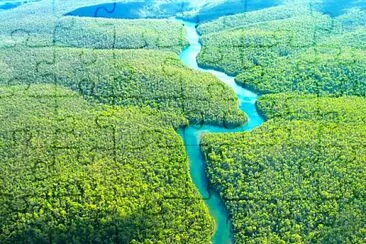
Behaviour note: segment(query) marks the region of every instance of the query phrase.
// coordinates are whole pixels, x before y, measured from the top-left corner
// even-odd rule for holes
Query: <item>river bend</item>
[[[190,126],[179,132],[184,142],[190,163],[190,172],[193,182],[197,187],[207,206],[211,215],[214,219],[216,224],[215,234],[212,238],[212,243],[217,244],[225,244],[233,242],[232,224],[229,217],[228,212],[219,194],[209,187],[208,181],[205,168],[205,161],[200,149],[200,136],[204,133],[231,132],[241,132],[251,130],[261,125],[264,121],[258,112],[255,105],[258,95],[244,88],[236,83],[233,77],[217,70],[202,68],[197,64],[197,56],[201,50],[202,46],[199,41],[200,37],[196,29],[196,23],[180,20],[176,20],[184,24],[186,32],[186,37],[190,45],[183,50],[179,56],[180,60],[188,67],[199,71],[211,73],[223,82],[229,85],[234,91],[238,98],[240,105],[240,109],[246,113],[248,117],[248,121],[245,125],[232,129],[209,125],[204,125],[199,127],[195,126]]]

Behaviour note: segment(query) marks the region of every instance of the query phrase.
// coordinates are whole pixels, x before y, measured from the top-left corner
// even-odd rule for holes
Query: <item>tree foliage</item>
[[[0,86],[0,122],[2,126],[0,134],[0,159],[1,163],[0,192],[0,243],[28,242],[33,243],[84,243],[88,242],[101,243],[141,243],[192,242],[197,243],[208,242],[213,230],[213,223],[189,176],[187,156],[182,141],[173,128],[186,123],[184,118],[156,111],[148,108],[97,106],[90,106],[75,92],[53,85],[36,84],[30,87],[22,85]]]
[[[170,52],[151,50],[96,50],[72,48],[31,48],[19,46],[19,47],[0,50],[0,57],[8,67],[1,73],[7,74],[13,79],[0,81],[3,84],[13,84],[56,83],[77,91],[91,101],[114,105],[148,106],[162,111],[173,112],[179,115],[183,115],[193,123],[206,123],[217,124],[228,123],[236,125],[244,123],[246,118],[243,112],[239,110],[238,101],[233,91],[211,74],[194,71],[187,68],[180,62],[176,54]]]
[[[189,45],[184,38],[184,31],[182,25],[176,22],[168,20],[125,20],[111,19],[79,18],[67,16],[61,19],[57,22],[55,32],[55,39],[56,45],[88,48],[109,49],[156,49],[173,51],[179,53],[184,46]]]
[[[223,31],[250,26],[252,24],[269,21],[285,19],[297,16],[302,15],[309,12],[309,8],[302,4],[296,4],[292,5],[282,5],[274,7],[268,8],[263,9],[258,11],[247,12],[239,14],[224,16],[215,20],[205,23],[199,24],[198,29],[199,33],[204,35],[210,33]]]
[[[199,57],[199,63],[203,66],[213,67],[222,70],[236,76],[237,83],[260,93],[273,93],[298,91],[304,93],[364,96],[366,80],[364,73],[366,66],[364,43],[364,20],[360,17],[366,14],[365,10],[352,9],[345,14],[338,17],[332,18],[313,9],[300,7],[295,11],[297,4],[291,4],[253,12],[225,17],[218,20],[200,25],[202,36],[203,49]],[[279,10],[277,14],[269,15],[275,10]]]
[[[258,109],[270,120],[277,120],[281,119],[293,121],[294,120],[310,121],[314,122],[319,121],[332,122],[344,124],[358,124],[360,125],[365,124],[366,120],[366,99],[362,97],[346,96],[336,97],[309,95],[303,95],[292,93],[280,93],[276,94],[272,94],[261,96],[257,103]]]
[[[272,242],[277,243],[311,243],[315,242],[344,243],[362,243],[364,239],[366,219],[365,208],[366,158],[365,98],[345,97],[318,97],[311,95],[278,94],[262,96],[259,106],[269,120],[261,127],[251,132],[227,134],[205,134],[201,143],[207,162],[207,171],[210,181],[220,193],[224,200],[233,221],[235,242],[242,243]]]
[[[234,235],[236,243],[363,243],[365,234],[365,202],[366,164],[365,103],[366,80],[365,73],[366,65],[364,39],[364,10],[353,9],[335,18],[322,14],[314,8],[301,7],[296,3],[243,14],[229,16],[198,26],[202,34],[203,51],[199,57],[200,64],[220,69],[235,75],[239,84],[263,94],[256,105],[268,122],[251,132],[226,134],[207,134],[202,137],[201,148],[207,161],[207,173],[210,181],[221,195],[233,221]]]
[[[236,77],[238,83],[262,93],[297,92],[324,95],[333,95],[337,96],[348,95],[365,96],[366,86],[366,78],[365,73],[366,65],[365,50],[351,49],[344,48],[340,50],[320,48],[317,47],[294,58],[287,58],[281,60],[274,65],[266,67],[258,66],[243,72]]]

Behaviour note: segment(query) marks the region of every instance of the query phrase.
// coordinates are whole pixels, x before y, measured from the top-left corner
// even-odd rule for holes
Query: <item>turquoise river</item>
[[[225,207],[224,203],[219,194],[209,187],[208,180],[206,174],[205,161],[200,149],[200,137],[202,133],[233,132],[238,132],[249,131],[261,125],[264,121],[258,112],[255,105],[258,95],[242,87],[235,82],[234,77],[226,75],[225,73],[211,69],[201,68],[197,62],[197,56],[201,50],[202,46],[199,40],[200,37],[196,29],[196,23],[180,20],[176,20],[184,24],[186,32],[186,37],[190,45],[182,51],[179,57],[185,65],[193,69],[211,73],[232,88],[238,97],[240,104],[240,109],[244,111],[248,117],[248,121],[245,125],[232,129],[210,125],[196,126],[191,126],[180,131],[180,135],[182,136],[190,162],[190,173],[193,181],[199,191],[207,206],[212,217],[214,218],[216,225],[215,233],[212,239],[213,244],[225,244],[233,242],[233,237],[232,224],[229,217],[228,212]]]

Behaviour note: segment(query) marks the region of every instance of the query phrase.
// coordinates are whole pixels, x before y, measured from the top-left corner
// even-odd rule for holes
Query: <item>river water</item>
[[[229,217],[228,212],[219,194],[209,187],[205,166],[205,161],[200,149],[200,136],[204,133],[231,132],[238,132],[249,131],[261,125],[264,121],[258,112],[255,105],[258,95],[240,86],[235,82],[234,77],[226,75],[225,73],[211,69],[202,68],[198,66],[196,58],[202,47],[199,41],[199,35],[196,29],[196,23],[180,20],[176,20],[184,24],[186,31],[186,37],[190,45],[181,52],[180,59],[185,65],[193,69],[211,73],[232,88],[238,97],[240,104],[240,109],[244,111],[248,117],[248,121],[245,125],[232,129],[210,125],[196,126],[190,126],[179,132],[183,139],[190,162],[190,171],[192,179],[198,189],[206,204],[212,217],[214,218],[216,225],[216,229],[212,241],[215,244],[220,244],[233,243],[233,239],[232,224]]]

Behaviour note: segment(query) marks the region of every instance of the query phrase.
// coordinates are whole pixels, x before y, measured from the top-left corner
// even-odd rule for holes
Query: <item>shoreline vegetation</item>
[[[354,9],[334,18],[291,4],[253,12],[223,17],[217,20],[199,25],[198,29],[202,35],[203,50],[199,57],[199,64],[232,73],[237,72],[236,83],[262,94],[257,103],[258,110],[267,120],[261,127],[250,132],[234,133],[203,134],[201,148],[207,163],[207,172],[210,182],[220,194],[224,201],[233,222],[234,240],[239,243],[274,242],[278,243],[325,242],[362,242],[365,222],[365,192],[361,186],[365,184],[366,160],[361,155],[365,155],[366,107],[366,79],[364,72],[366,67],[364,39],[365,34],[364,21],[360,16],[365,16],[365,10]]]
[[[220,125],[224,120],[231,125],[237,125],[245,123],[245,115],[238,107],[238,102],[234,93],[229,86],[222,84],[215,76],[185,68],[180,62],[177,55],[170,52],[154,50],[105,50],[56,47],[52,48],[17,48],[0,49],[0,57],[7,60],[7,71],[3,71],[3,75],[7,75],[13,79],[20,79],[25,83],[32,85],[38,83],[54,83],[69,88],[80,93],[86,99],[91,102],[102,103],[112,105],[121,105],[148,106],[155,109],[185,116],[193,124],[208,123]]]
[[[70,2],[57,2],[41,0],[0,11],[0,144],[1,173],[0,190],[0,242],[65,242],[187,243],[208,243],[214,231],[214,222],[191,179],[187,154],[177,130],[190,124],[241,125],[249,121],[240,109],[235,93],[214,76],[185,68],[176,55],[188,45],[182,25],[170,20],[130,20],[64,16],[77,8],[111,2],[106,0],[77,0]],[[312,242],[361,243],[365,237],[366,181],[366,133],[366,50],[365,39],[366,10],[356,7],[332,16],[325,14],[309,0],[298,0],[242,14],[235,14],[197,23],[203,48],[197,60],[201,68],[210,68],[234,75],[238,84],[262,95],[255,105],[267,121],[259,128],[249,132],[204,134],[200,143],[200,149],[206,159],[209,183],[219,192],[231,217],[235,242],[254,243],[258,242],[293,243]]]
[[[51,239],[56,242],[129,242],[154,241],[158,239],[171,242],[194,240],[198,242],[207,242],[212,228],[212,223],[202,202],[190,179],[188,172],[188,162],[183,143],[172,125],[178,127],[187,121],[182,117],[147,108],[95,105],[88,104],[78,93],[50,84],[36,84],[29,87],[22,85],[0,87],[1,119],[2,129],[0,138],[2,166],[1,193],[0,203],[2,207],[0,213],[2,217],[0,237],[3,243],[24,241],[35,242],[43,242]]]
[[[188,126],[179,132],[185,144],[190,163],[190,172],[194,183],[205,201],[211,215],[214,219],[216,224],[216,228],[211,240],[212,243],[233,243],[233,239],[232,224],[226,208],[222,199],[215,190],[215,188],[207,178],[206,171],[206,163],[200,147],[201,139],[202,134],[220,132],[228,132],[249,130],[261,125],[263,122],[262,118],[257,114],[254,104],[257,96],[244,88],[237,86],[233,78],[222,72],[215,70],[206,69],[198,64],[196,59],[201,49],[201,44],[199,41],[199,35],[196,29],[196,25],[192,22],[183,21],[187,34],[187,38],[190,42],[190,46],[180,54],[180,58],[185,65],[190,68],[215,75],[224,84],[228,84],[235,93],[239,102],[239,107],[248,118],[247,123],[236,126],[231,126],[225,121],[224,126],[213,126],[203,122],[200,127],[192,126]],[[247,102],[250,98],[250,104]],[[242,104],[246,104],[245,108]]]

